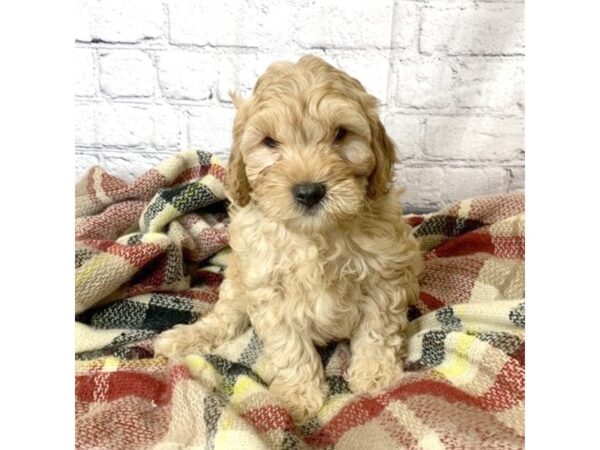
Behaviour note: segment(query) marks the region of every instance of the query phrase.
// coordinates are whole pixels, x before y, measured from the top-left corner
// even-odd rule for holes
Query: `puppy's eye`
[[[341,127],[337,129],[336,134],[334,140],[335,143],[341,142],[345,137],[347,133],[347,131],[345,128]]]
[[[270,137],[266,137],[263,141],[263,144],[270,148],[276,148],[279,144],[280,143]]]

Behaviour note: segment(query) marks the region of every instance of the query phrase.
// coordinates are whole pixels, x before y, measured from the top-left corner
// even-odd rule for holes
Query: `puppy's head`
[[[314,56],[305,56],[295,64],[284,62],[272,64],[256,83],[252,97],[246,100],[233,96],[234,103],[238,109],[234,123],[233,144],[229,165],[229,194],[238,207],[253,202],[268,217],[296,231],[313,232],[337,226],[340,222],[352,220],[371,200],[387,193],[391,182],[395,157],[394,147],[378,117],[376,99],[368,94],[358,81]]]

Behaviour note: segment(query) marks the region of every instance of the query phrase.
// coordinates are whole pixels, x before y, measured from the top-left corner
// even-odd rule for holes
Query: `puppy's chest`
[[[360,308],[362,300],[362,288],[361,283],[349,268],[353,265],[351,261],[341,259],[332,261],[306,262],[287,273],[281,275],[281,285],[284,296],[284,304],[293,319],[308,332],[312,333],[312,339],[318,343],[323,344],[332,339],[340,339],[349,338],[352,331],[360,319]]]
[[[360,319],[360,310],[364,286],[368,281],[363,274],[366,261],[359,255],[352,255],[345,251],[335,255],[307,245],[297,248],[288,248],[281,256],[280,262],[273,274],[275,281],[283,295],[282,306],[285,315],[312,335],[312,339],[319,344],[323,344],[330,340],[348,338]]]

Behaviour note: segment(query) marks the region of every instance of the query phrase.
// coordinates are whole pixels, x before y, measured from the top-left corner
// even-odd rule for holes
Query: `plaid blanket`
[[[520,192],[465,200],[433,214],[406,216],[425,252],[425,269],[420,278],[422,292],[418,301],[411,309],[406,341],[405,377],[382,395],[355,395],[349,391],[345,377],[351,352],[346,341],[319,349],[330,390],[325,404],[318,416],[298,428],[262,380],[266,363],[261,354],[261,343],[252,329],[208,355],[191,355],[176,363],[153,355],[152,342],[158,333],[179,323],[193,322],[217,301],[219,286],[227,259],[227,221],[223,166],[213,155],[187,150],[165,161],[130,184],[114,177],[95,166],[76,186],[76,446],[81,449],[188,449],[304,449],[501,449],[524,448],[524,197]]]

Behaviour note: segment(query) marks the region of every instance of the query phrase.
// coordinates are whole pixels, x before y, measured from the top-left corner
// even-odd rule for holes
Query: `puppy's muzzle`
[[[301,204],[309,208],[320,202],[325,195],[326,191],[326,186],[322,183],[302,183],[294,186],[293,190],[293,194],[296,201]]]

